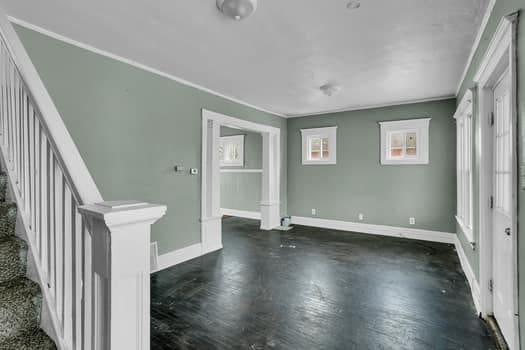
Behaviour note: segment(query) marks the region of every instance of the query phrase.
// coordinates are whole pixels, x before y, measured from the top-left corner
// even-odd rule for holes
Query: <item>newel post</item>
[[[92,311],[93,348],[97,350],[150,350],[150,226],[165,214],[167,206],[131,201],[124,202],[106,202],[83,206],[79,209],[86,221],[92,241],[93,290]]]

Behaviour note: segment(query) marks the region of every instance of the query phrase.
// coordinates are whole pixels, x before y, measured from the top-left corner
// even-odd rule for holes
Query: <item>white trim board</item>
[[[490,0],[481,23],[480,28],[479,28],[474,42],[472,47],[466,64],[463,72],[459,81],[458,86],[456,90],[456,97],[459,93],[462,85],[467,74],[475,54],[478,48],[482,38],[484,32],[487,25],[496,3],[496,0]]]
[[[311,113],[291,114],[286,115],[287,118],[295,118],[328,114],[341,113],[346,112],[366,110],[400,106],[405,105],[421,103],[438,101],[452,99],[456,98],[456,96],[451,94],[451,95],[440,96],[427,98],[406,100],[402,101],[393,101],[386,103],[352,106],[316,112]]]
[[[511,148],[512,166],[512,193],[518,193],[518,156],[516,151],[519,132],[518,124],[517,83],[517,33],[518,11],[509,15],[502,17],[475,74],[473,79],[477,86],[478,93],[477,104],[477,112],[480,120],[490,117],[494,109],[494,88],[504,72],[508,71],[510,82],[510,110],[512,121],[510,130],[513,144]],[[480,285],[482,318],[494,314],[493,294],[489,288],[490,282],[495,273],[493,269],[493,247],[492,212],[485,202],[493,194],[493,155],[495,148],[493,141],[493,130],[487,122],[480,122],[478,128],[479,142],[477,146],[476,154],[479,166],[479,213],[478,217],[479,243],[479,279]],[[512,301],[513,327],[507,327],[506,340],[510,348],[520,349],[520,331],[518,281],[518,235],[511,234],[513,273],[512,271],[513,296]],[[512,215],[511,232],[517,232],[518,206],[516,196],[512,196]]]
[[[16,17],[8,16],[9,21],[18,25],[39,33],[55,39],[91,52],[110,58],[157,75],[177,82],[183,85],[191,87],[199,90],[254,109],[263,112],[268,113],[283,118],[287,118],[286,115],[274,112],[254,105],[233,97],[220,93],[171,74],[166,73],[160,70],[110,52],[100,49],[88,44],[80,42],[71,38],[65,36],[30,23]]]
[[[263,169],[220,169],[220,173],[262,173],[263,171]]]
[[[220,211],[221,211],[221,215],[224,215],[238,217],[252,219],[260,220],[261,218],[261,213],[259,212],[248,211],[232,209],[225,208],[221,208]]]
[[[464,272],[470,287],[473,300],[476,309],[476,313],[479,314],[481,313],[481,294],[479,284],[477,280],[473,270],[469,262],[458,236],[456,234],[455,241],[455,248],[457,252],[460,262],[462,269]]]
[[[152,267],[152,273],[157,272],[184,262],[198,257],[204,255],[203,248],[201,243],[197,243],[184,248],[179,249],[165,254],[159,255],[156,260],[157,260],[157,268]]]
[[[456,234],[452,233],[419,229],[399,227],[372,224],[358,223],[345,221],[325,219],[306,217],[291,216],[291,224],[332,229],[346,231],[371,234],[421,240],[437,242],[442,243],[455,244]]]

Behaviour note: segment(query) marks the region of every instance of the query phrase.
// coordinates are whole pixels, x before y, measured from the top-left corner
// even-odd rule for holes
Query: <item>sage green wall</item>
[[[454,214],[456,205],[455,143],[456,145],[455,123],[453,117],[456,105],[455,99],[358,111],[345,112],[289,119],[288,127],[288,215],[311,217],[311,208],[317,208],[319,218],[357,222],[359,212],[365,215],[364,223],[398,226],[448,232],[455,232]],[[380,165],[380,136],[379,121],[410,119],[431,116],[430,129],[430,165]],[[337,125],[337,165],[301,165],[301,139],[300,128],[324,127]],[[408,225],[409,217],[416,217],[416,225]]]
[[[201,177],[175,173],[172,166],[177,165],[201,168],[201,109],[204,108],[231,116],[281,128],[282,153],[281,212],[286,213],[286,120],[227,100],[103,56],[76,47],[15,25],[16,30],[41,76],[63,119],[105,200],[136,199],[168,205],[167,215],[153,226],[152,240],[158,241],[161,254],[200,242]]]
[[[221,173],[221,208],[260,212],[262,177],[262,173]],[[262,169],[262,135],[258,133],[224,127],[221,127],[221,136],[245,135],[244,142],[244,167],[227,167],[224,169]]]
[[[473,77],[478,69],[487,49],[491,39],[494,34],[499,23],[504,16],[514,12],[519,11],[519,17],[517,39],[517,80],[518,90],[517,94],[518,110],[518,127],[519,131],[518,148],[518,158],[520,162],[519,175],[520,182],[518,192],[518,245],[519,283],[520,317],[521,349],[525,350],[525,232],[525,165],[525,61],[525,20],[523,17],[523,10],[525,10],[525,0],[498,0],[491,15],[482,37],[479,47],[476,51],[471,64],[469,68],[465,79],[462,84],[457,100],[460,101],[466,90],[466,89],[474,87]],[[472,251],[466,243],[464,236],[460,230],[458,230],[460,239],[462,242],[468,257],[477,277],[479,278],[479,256],[478,251]],[[479,174],[479,169],[477,164],[475,164],[474,171],[475,180]],[[477,240],[479,234],[475,226],[475,237]],[[479,209],[475,200],[475,214]],[[476,128],[480,121],[476,119]],[[477,180],[474,185],[477,186]]]
[[[260,212],[262,173],[221,173],[221,208],[231,209],[255,212]]]

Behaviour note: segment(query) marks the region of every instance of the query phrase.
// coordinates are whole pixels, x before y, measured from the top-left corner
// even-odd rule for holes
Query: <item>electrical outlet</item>
[[[313,208],[311,210],[311,215],[316,216],[317,214],[317,209]]]
[[[409,220],[409,224],[411,225],[415,225],[416,223],[416,221],[414,217],[410,217]]]
[[[359,212],[358,218],[360,221],[364,220],[364,214],[360,213]]]

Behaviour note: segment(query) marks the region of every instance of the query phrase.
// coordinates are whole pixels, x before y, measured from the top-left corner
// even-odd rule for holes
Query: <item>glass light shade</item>
[[[256,9],[257,4],[257,0],[217,0],[217,6],[221,12],[232,19],[239,20],[243,19],[251,15]]]

